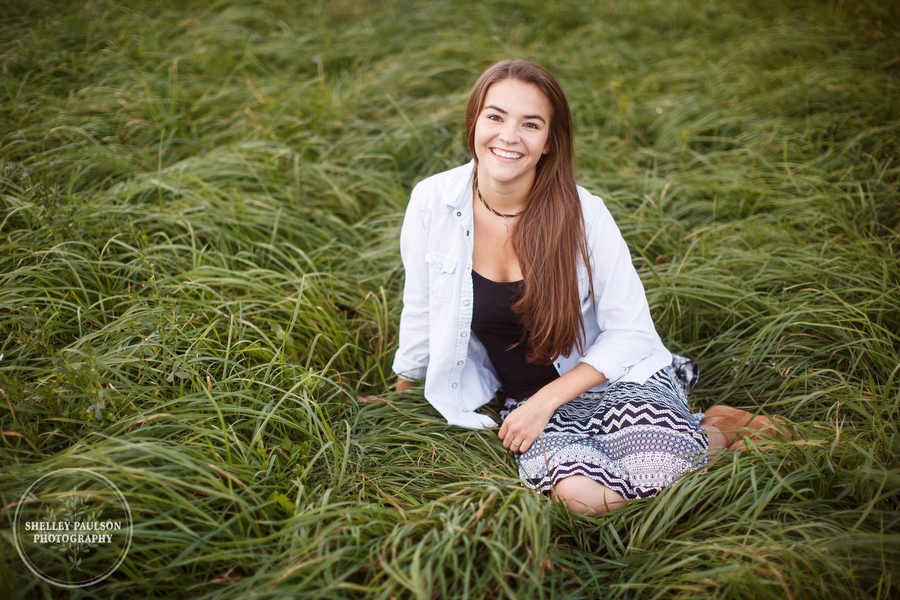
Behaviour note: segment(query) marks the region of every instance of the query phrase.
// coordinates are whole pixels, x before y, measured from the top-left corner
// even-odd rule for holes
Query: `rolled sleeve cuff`
[[[578,361],[588,364],[600,373],[604,375],[610,383],[617,380],[627,373],[627,369],[608,351],[602,348],[589,348],[585,355]]]
[[[427,372],[427,364],[422,364],[405,358],[397,354],[393,363],[392,369],[398,376],[406,380],[412,381],[419,380],[424,380]]]
[[[441,413],[447,420],[449,424],[474,429],[481,429],[494,428],[499,426],[494,420],[487,416],[476,412],[457,412],[452,414]]]

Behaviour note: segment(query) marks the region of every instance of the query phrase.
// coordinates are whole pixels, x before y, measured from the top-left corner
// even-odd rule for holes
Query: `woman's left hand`
[[[556,409],[586,391],[604,382],[607,378],[587,363],[581,362],[577,366],[545,386],[518,407],[506,418],[499,431],[499,436],[503,441],[504,447],[515,452],[525,453],[535,441],[539,439]]]
[[[510,414],[503,423],[498,434],[503,443],[504,447],[515,452],[522,453],[526,452],[535,441],[539,439],[556,408],[553,403],[548,401],[538,393],[523,403]]]

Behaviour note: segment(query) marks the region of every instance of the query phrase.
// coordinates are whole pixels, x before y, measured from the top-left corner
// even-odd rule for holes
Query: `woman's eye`
[[[527,123],[526,122],[525,127],[535,128],[533,129],[539,129],[539,128],[538,124],[534,123]]]
[[[493,114],[487,116],[488,119],[496,121],[500,121],[501,120],[499,115]]]

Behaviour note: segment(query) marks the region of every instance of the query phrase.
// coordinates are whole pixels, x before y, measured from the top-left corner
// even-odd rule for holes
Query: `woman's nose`
[[[509,143],[513,143],[518,141],[518,135],[516,126],[513,124],[506,124],[501,130],[499,136],[502,142]]]

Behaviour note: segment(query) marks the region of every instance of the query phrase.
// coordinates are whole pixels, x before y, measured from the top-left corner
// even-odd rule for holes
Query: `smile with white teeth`
[[[512,159],[516,159],[522,157],[523,155],[519,153],[515,152],[509,152],[505,151],[495,148],[491,148],[491,152],[496,155],[505,158]]]

